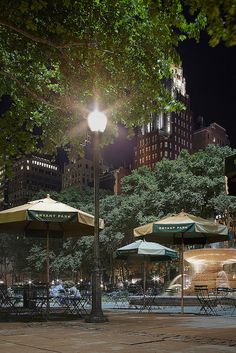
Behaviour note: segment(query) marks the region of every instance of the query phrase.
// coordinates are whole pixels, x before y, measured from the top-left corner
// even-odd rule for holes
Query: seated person
[[[70,287],[69,290],[69,294],[74,297],[76,298],[80,298],[81,296],[79,289],[74,285],[75,286]]]
[[[50,288],[50,295],[54,297],[56,297],[60,295],[65,293],[65,292],[62,282],[59,283],[55,285]]]

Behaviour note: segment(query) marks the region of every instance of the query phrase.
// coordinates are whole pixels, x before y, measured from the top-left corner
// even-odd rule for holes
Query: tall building
[[[197,130],[193,132],[193,152],[195,152],[201,149],[205,149],[209,144],[213,144],[221,146],[229,145],[229,139],[226,131],[223,127],[216,123],[213,123],[206,127],[201,126],[198,130]]]
[[[180,112],[152,114],[150,123],[142,127],[137,137],[137,142],[135,150],[135,168],[142,166],[146,166],[153,168],[155,164],[164,158],[171,159],[176,159],[182,149],[186,149],[191,152],[192,150],[192,115],[190,109],[190,104],[189,97],[186,93],[186,84],[182,69],[175,67],[173,69],[173,78],[167,81],[166,85],[171,92],[173,98],[183,103],[186,108],[184,111]]]
[[[7,189],[6,193],[7,201],[5,207],[12,207],[20,205],[25,203],[32,199],[35,194],[41,190],[48,191],[57,191],[57,192],[61,190],[61,173],[58,166],[54,163],[52,163],[49,159],[38,156],[25,156],[14,163],[14,168],[13,166],[14,174],[7,180]]]
[[[73,186],[78,186],[81,188],[91,185],[92,185],[94,177],[94,172],[93,161],[83,158],[81,158],[74,161],[72,161],[65,165],[64,168],[62,182],[62,189],[66,189]]]
[[[129,169],[122,167],[121,167],[117,169],[114,174],[115,177],[114,192],[115,195],[118,195],[122,193],[121,182],[122,178],[131,174],[131,171]]]

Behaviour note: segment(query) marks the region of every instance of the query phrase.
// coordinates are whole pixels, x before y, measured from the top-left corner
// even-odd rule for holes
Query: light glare
[[[102,112],[97,111],[99,110],[95,110],[89,114],[88,117],[88,123],[89,127],[92,132],[104,132],[107,124],[107,119],[106,115]]]

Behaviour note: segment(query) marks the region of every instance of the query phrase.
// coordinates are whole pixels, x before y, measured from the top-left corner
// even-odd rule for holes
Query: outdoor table
[[[120,309],[126,307],[128,300],[128,292],[126,291],[117,291],[112,293],[111,294],[111,299],[114,304],[113,305],[113,309]]]
[[[172,296],[165,295],[161,295],[145,296],[145,306],[144,303],[144,295],[140,296],[131,295],[133,296],[129,296],[129,304],[130,308],[133,307],[136,309],[138,309],[142,310],[147,309],[150,311],[155,307],[170,306],[181,306],[181,297],[176,295],[170,295]],[[184,296],[184,306],[197,306],[201,305],[196,295],[193,296]]]
[[[29,303],[28,307],[29,309],[28,311],[31,317],[33,317],[36,315],[46,315],[48,314],[47,309],[47,296],[36,296],[36,297],[29,299]],[[50,301],[50,298],[49,299]]]
[[[134,306],[135,309],[139,309],[140,312],[146,309],[150,312],[155,304],[155,298],[156,300],[157,296],[148,296],[141,295],[143,296],[129,296],[129,305],[130,307]]]
[[[72,314],[81,317],[84,315],[88,315],[87,305],[88,306],[89,305],[91,297],[90,295],[81,295],[80,297],[76,297],[69,295],[65,295],[67,296],[59,296],[54,298],[54,308],[55,306],[58,310],[62,309],[63,314]]]

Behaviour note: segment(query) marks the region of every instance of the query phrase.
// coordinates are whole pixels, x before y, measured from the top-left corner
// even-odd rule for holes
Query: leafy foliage
[[[236,5],[235,0],[194,0],[190,1],[186,0],[185,3],[190,6],[190,10],[191,14],[196,16],[197,13],[197,18],[204,18],[205,20],[207,32],[210,37],[210,45],[214,46],[218,45],[220,41],[225,42],[227,46],[231,46],[236,45]]]
[[[50,153],[56,147],[71,142],[79,148],[87,133],[87,114],[94,100],[106,111],[109,117],[110,125],[104,139],[108,140],[119,122],[131,127],[147,122],[152,111],[170,111],[184,109],[181,104],[173,100],[163,84],[165,78],[171,78],[171,65],[180,62],[176,49],[178,43],[188,37],[198,38],[201,29],[206,27],[211,38],[211,44],[216,45],[221,39],[229,45],[235,44],[235,0],[192,1],[178,0],[158,1],[146,0],[98,1],[44,0],[18,1],[8,0],[8,7],[1,1],[0,8],[0,45],[1,65],[0,95],[7,94],[11,95],[13,103],[10,109],[0,118],[0,156],[5,163],[16,156],[36,150],[39,146]],[[190,20],[184,15],[189,7],[193,15]]]
[[[224,167],[224,158],[236,152],[229,147],[221,147],[210,145],[205,151],[201,151],[191,155],[186,151],[182,151],[179,157],[175,160],[164,160],[157,164],[153,172],[142,168],[132,173],[131,176],[124,178],[123,185],[124,192],[128,191],[128,194],[135,193],[131,196],[138,195],[135,197],[140,198],[139,192],[145,184],[151,187],[144,191],[141,197],[145,200],[140,205],[140,212],[145,215],[150,214],[154,216],[171,213],[179,212],[183,209],[187,212],[206,217],[212,217],[219,212],[223,212],[225,208],[234,210],[236,205],[234,197],[227,196],[225,192]],[[145,220],[139,224],[147,223],[145,218]]]
[[[131,175],[122,179],[123,195],[110,195],[102,190],[100,201],[100,215],[105,221],[105,229],[100,232],[100,251],[103,269],[112,277],[117,264],[113,256],[116,249],[125,244],[133,241],[133,228],[156,220],[171,213],[178,213],[183,209],[187,212],[207,218],[211,218],[227,209],[231,213],[236,213],[236,202],[235,197],[230,197],[225,194],[224,163],[225,157],[236,153],[236,151],[228,147],[221,147],[210,145],[206,150],[191,154],[183,150],[176,160],[161,160],[152,171],[145,167],[133,171]],[[75,274],[79,272],[90,275],[93,264],[93,236],[87,236],[80,239],[67,239],[65,242],[50,240],[50,264],[51,272],[56,276],[63,275],[72,279]],[[1,260],[3,264],[5,259],[11,259],[16,271],[25,271],[29,268],[37,273],[44,271],[45,261],[45,241],[1,237],[1,243],[2,253]],[[59,193],[52,193],[51,197],[86,211],[92,212],[94,203],[92,187],[80,192],[78,188],[72,188]],[[35,200],[45,196],[45,192],[35,195]],[[26,250],[27,256],[22,255]]]

